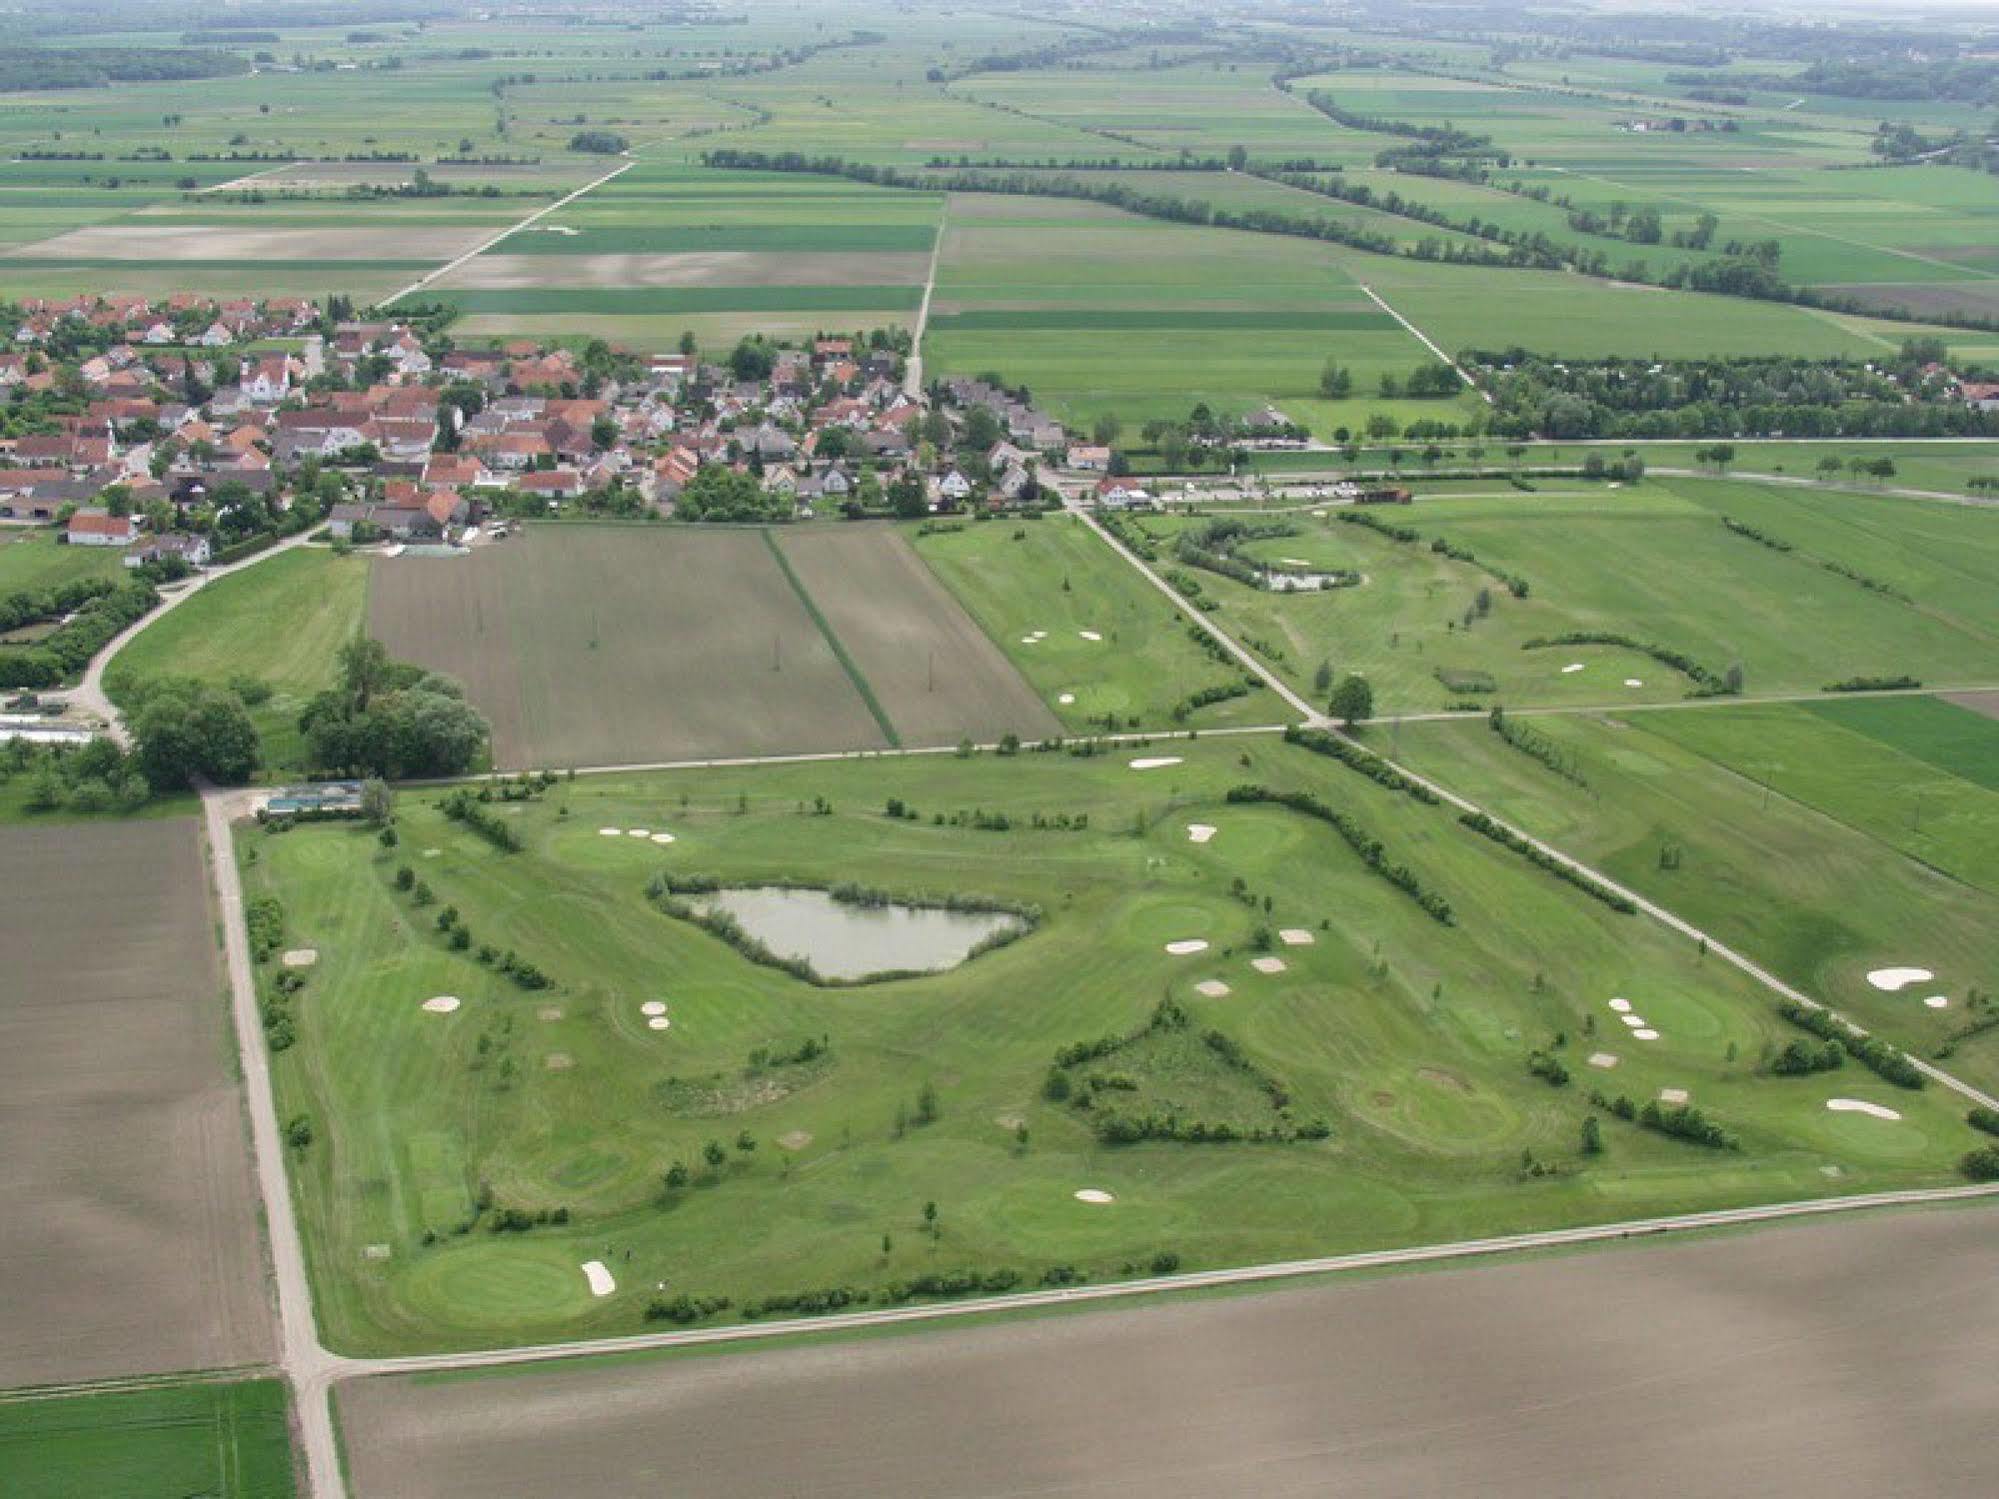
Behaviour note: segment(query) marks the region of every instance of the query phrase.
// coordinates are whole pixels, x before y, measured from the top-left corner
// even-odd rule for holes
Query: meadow
[[[1991,783],[1999,756],[1999,723],[1957,706],[1913,698],[1518,718],[1570,768],[1567,778],[1510,745],[1480,721],[1399,725],[1394,736],[1397,755],[1415,767],[1448,776],[1456,789],[1704,926],[1791,982],[1921,1056],[1937,1055],[1982,1013],[1971,1000],[1999,971],[1999,866],[1993,858],[1999,799]],[[1943,1065],[1989,1090],[1999,1086],[1999,1044],[1986,1032],[1952,1046]],[[1865,981],[1867,972],[1892,965],[1928,968],[1936,981],[1885,994]],[[1949,1003],[1930,1008],[1922,1000],[1940,992]]]
[[[1891,1089],[1854,1069],[1834,1081],[1765,1077],[1759,1063],[1791,1035],[1753,985],[1653,924],[1611,911],[1429,808],[1271,736],[1099,754],[939,757],[585,778],[488,809],[523,846],[503,854],[417,792],[400,797],[394,850],[359,828],[240,833],[249,891],[283,902],[283,938],[320,954],[293,1011],[298,1043],[275,1058],[280,1115],[309,1117],[316,1143],[291,1157],[322,1320],[333,1347],[388,1351],[637,1330],[650,1300],[749,1302],[841,1287],[893,1298],[891,1283],[962,1272],[1119,1277],[1159,1263],[1205,1266],[1945,1179],[1971,1138],[1946,1098]],[[647,882],[663,869],[739,882],[852,880],[893,890],[1031,903],[1040,919],[1028,936],[942,974],[826,989],[762,965],[647,902]],[[1149,1107],[1247,1128],[1324,1120],[1325,1140],[1104,1143],[1083,1111],[1047,1091],[1059,1047],[1127,1035],[1109,1063],[1076,1065]],[[1716,1152],[1604,1117],[1600,1157],[1578,1146],[1590,1087],[1642,1101],[1680,1087],[1742,1143]],[[1447,926],[1354,857],[1329,825],[1285,807],[1227,800],[1245,782],[1316,796],[1360,824],[1453,909]],[[474,959],[482,942],[504,942],[551,981],[524,991]],[[1894,1106],[1896,1122],[1826,1110],[1833,1092]],[[1628,995],[1657,1037],[1629,1039],[1609,999]],[[396,890],[403,861],[418,871],[432,905]],[[1537,1050],[1564,1062],[1561,1087],[1529,1071]],[[453,950],[435,916],[448,906],[473,951]],[[616,1286],[594,1297],[582,1266],[595,1260]],[[1150,1025],[1165,1000],[1191,1029]],[[461,999],[450,1014],[422,1008],[435,995]]]
[[[45,528],[0,528],[0,597],[24,591],[38,591],[83,578],[118,579],[124,572],[117,549],[61,545],[53,532]]]
[[[1255,513],[1253,522],[1287,529],[1243,547],[1246,558],[1360,572],[1359,586],[1280,595],[1201,570],[1193,573],[1218,622],[1252,643],[1302,691],[1323,662],[1368,676],[1379,712],[1429,711],[1462,704],[1552,705],[1638,703],[1682,698],[1702,686],[1685,671],[1620,644],[1554,644],[1568,633],[1613,634],[1678,653],[1718,680],[1739,665],[1749,693],[1809,692],[1859,676],[1911,676],[1934,684],[1985,685],[1999,674],[1999,626],[1988,582],[1999,574],[1983,512],[1950,504],[1655,474],[1634,487],[1549,478],[1529,493],[1498,485],[1440,485],[1407,508],[1371,513],[1374,520],[1415,531],[1416,540],[1402,542],[1322,508]],[[1208,523],[1179,515],[1135,521],[1169,563],[1178,537]]]
[[[195,1494],[222,1499],[289,1499],[296,1491],[288,1429],[288,1396],[281,1380],[169,1383],[112,1392],[0,1399],[0,1484],[13,1499],[73,1499],[77,1496],[116,1494],[130,1499],[178,1499]]]

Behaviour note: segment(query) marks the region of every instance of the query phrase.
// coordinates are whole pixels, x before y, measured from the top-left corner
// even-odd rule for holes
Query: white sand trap
[[[623,830],[616,827],[603,827],[598,830],[600,836],[609,837],[613,837],[622,836]]]
[[[1129,762],[1129,768],[1136,770],[1145,770],[1168,767],[1183,763],[1182,757],[1172,756],[1162,757],[1140,757]]]
[[[1204,844],[1210,841],[1215,834],[1217,830],[1213,825],[1195,823],[1187,825],[1187,829],[1190,841],[1197,844]]]
[[[1610,1009],[1620,1014],[1628,1014],[1633,1009],[1630,1001],[1621,997],[1615,997],[1607,1002]]]
[[[1207,998],[1216,999],[1227,997],[1231,992],[1230,986],[1219,980],[1205,980],[1195,986],[1196,992]]]
[[[584,1263],[581,1267],[593,1296],[601,1298],[613,1294],[616,1289],[616,1283],[611,1273],[601,1261],[593,1260]]]
[[[1899,1122],[1902,1117],[1898,1111],[1870,1102],[1847,1098],[1834,1098],[1827,1101],[1826,1108],[1834,1112],[1855,1112],[1891,1122]]]
[[[651,834],[650,842],[660,845],[669,845],[676,841],[675,835],[664,831]]]
[[[580,233],[578,229],[565,225],[550,224],[539,226],[543,232],[551,233],[566,236],[574,236]]]
[[[1314,945],[1316,939],[1313,933],[1305,929],[1281,929],[1279,933],[1280,940],[1287,946],[1305,946]]]
[[[1940,994],[1925,997],[1924,1005],[1933,1009],[1942,1009],[1948,1007],[1949,1003],[1948,996]]]
[[[1631,1035],[1636,1039],[1649,1042],[1659,1039],[1660,1034],[1657,1030],[1649,1028],[1641,1028],[1632,1030]]]
[[[1571,674],[1583,671],[1585,668],[1585,663],[1569,663],[1561,668],[1562,674]]]
[[[1644,684],[1642,679],[1632,678],[1628,678],[1624,680],[1623,685],[1628,688],[1642,688]]]
[[[421,857],[428,859],[435,859],[441,855],[442,850],[438,848],[432,847],[422,851]]]
[[[1888,967],[1871,971],[1867,975],[1868,982],[1877,989],[1886,992],[1896,992],[1913,984],[1927,982],[1935,977],[1932,971],[1918,967]]]
[[[785,1150],[794,1152],[803,1149],[812,1142],[813,1137],[809,1132],[801,1130],[792,1130],[777,1137],[777,1144]]]
[[[1286,963],[1280,958],[1272,956],[1263,956],[1251,960],[1251,966],[1260,973],[1272,975],[1284,972],[1287,968]]]
[[[1078,1190],[1073,1194],[1076,1200],[1090,1205],[1103,1205],[1112,1203],[1116,1200],[1110,1192],[1099,1189],[1086,1188]]]
[[[558,1006],[545,1006],[538,1009],[537,1014],[538,1019],[544,1022],[552,1022],[561,1020],[565,1012]]]
[[[1038,637],[1030,635],[1020,637],[1020,643],[1024,645],[1029,645],[1037,643]]]
[[[1210,944],[1205,939],[1179,939],[1165,944],[1164,950],[1171,955],[1180,956],[1196,954],[1207,950]]]
[[[1080,638],[1093,643],[1101,642],[1103,638],[1100,632],[1092,630],[1078,630]]]
[[[1308,567],[1312,565],[1309,560],[1293,557],[1285,557],[1278,560],[1282,563],[1289,566]]]
[[[1658,1101],[1673,1105],[1684,1105],[1689,1101],[1690,1095],[1688,1089],[1667,1087],[1659,1090]]]
[[[665,1015],[667,1011],[666,1003],[654,1000],[643,1003],[640,1008],[642,1015],[649,1017]]]
[[[1063,693],[1059,695],[1057,700],[1059,705],[1066,706],[1075,704],[1076,698],[1075,693]]]
[[[1322,509],[1315,509],[1309,513],[1315,518],[1322,519],[1327,518],[1328,511]]]
[[[302,948],[289,950],[282,955],[281,962],[284,967],[292,969],[309,968],[317,962],[318,956],[316,949]]]
[[[648,1027],[655,1031],[664,1031],[670,1028],[671,1022],[669,1018],[663,1015],[650,1017],[647,1022]]]
[[[1631,1013],[1620,1015],[1622,1022],[1631,1028],[1636,1029],[1644,1028],[1647,1023],[1642,1017]]]
[[[422,1009],[427,1012],[441,1014],[449,1014],[460,1008],[461,1001],[458,997],[449,995],[439,995],[426,1000],[422,1005]]]
[[[651,838],[651,830],[643,828],[633,828],[627,830],[627,836],[634,838],[647,839]]]
[[[1599,1069],[1608,1070],[1617,1066],[1620,1059],[1613,1054],[1605,1052],[1595,1052],[1587,1059],[1590,1066]]]

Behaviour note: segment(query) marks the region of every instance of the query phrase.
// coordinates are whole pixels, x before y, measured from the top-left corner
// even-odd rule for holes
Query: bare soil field
[[[1980,692],[1945,693],[1938,695],[1945,701],[1971,710],[1989,718],[1999,719],[1999,692],[1986,691]]]
[[[626,288],[637,287],[875,286],[919,282],[926,276],[928,256],[897,252],[813,252],[783,253],[712,251],[708,252],[534,255],[496,253],[475,258],[440,280],[438,286],[464,290],[512,290],[548,287]]]
[[[1991,1208],[1856,1218],[1739,1236],[987,1326],[773,1350],[474,1375],[367,1380],[340,1388],[338,1406],[360,1499],[495,1499],[585,1489],[595,1496],[950,1496],[1399,1496],[1411,1494],[1686,1496],[1703,1492],[1869,1499],[1885,1494],[1989,1495],[1999,1446],[1983,1392],[1999,1340],[1989,1292],[1999,1261]]]
[[[191,820],[0,828],[0,1141],[0,1287],[0,1386],[243,1364],[269,1358],[275,1349],[239,1095],[228,1060],[226,1012],[198,822]]]
[[[1906,312],[1917,317],[1942,314],[1990,317],[1999,311],[1999,287],[1989,280],[1915,283],[1868,283],[1825,286],[1823,291],[1854,299],[1865,306],[1893,314]]]
[[[485,224],[456,227],[398,227],[387,241],[379,228],[257,229],[204,225],[141,225],[128,223],[81,228],[10,250],[9,258],[191,262],[216,260],[329,261],[393,258],[445,260],[473,248],[492,232]]]
[[[396,656],[454,676],[492,722],[494,763],[503,768],[639,763],[704,757],[884,747],[886,740],[759,531],[680,527],[530,526],[519,536],[458,559],[383,559],[377,563],[370,594],[370,628]]]
[[[1062,724],[998,648],[967,615],[897,531],[887,526],[846,525],[784,533],[779,541],[794,570],[865,677],[906,745],[949,744],[968,736],[979,742],[994,742],[1010,731],[1029,741],[1062,734]]]

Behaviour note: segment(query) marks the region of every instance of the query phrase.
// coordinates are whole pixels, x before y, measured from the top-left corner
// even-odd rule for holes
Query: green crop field
[[[1063,754],[751,768],[565,782],[538,801],[492,804],[524,850],[500,854],[411,792],[400,798],[400,848],[337,826],[244,836],[250,886],[283,902],[286,941],[313,945],[321,958],[295,1008],[300,1039],[276,1060],[280,1113],[313,1118],[316,1144],[293,1159],[322,1318],[336,1347],[385,1351],[634,1330],[655,1295],[749,1299],[974,1268],[1116,1276],[1169,1251],[1191,1267],[1943,1178],[1969,1138],[1947,1103],[1854,1075],[1800,1080],[1761,1077],[1757,1061],[1787,1033],[1753,985],[1646,920],[1615,914],[1426,808],[1304,750],[1262,737],[1078,758]],[[1012,945],[935,976],[824,990],[754,963],[648,903],[646,882],[661,869],[743,882],[860,880],[897,891],[1030,902],[1040,925]],[[1075,1104],[1051,1102],[1044,1086],[1059,1047],[1138,1030],[1140,1040],[1076,1073],[1076,1086],[1239,1128],[1324,1118],[1325,1141],[1103,1144]],[[1682,1086],[1744,1143],[1718,1153],[1611,1121],[1603,1158],[1578,1155],[1583,1096],[1593,1085],[1640,1100]],[[1315,794],[1361,823],[1456,911],[1443,927],[1350,854],[1328,826],[1282,808],[1227,803],[1223,792],[1242,781]],[[476,942],[502,943],[545,971],[553,986],[527,993],[442,940],[433,916],[448,905]],[[1832,1092],[1893,1104],[1899,1123],[1827,1112]],[[1564,1088],[1529,1075],[1527,1052],[1552,1045],[1574,1074]],[[1629,996],[1660,1038],[1625,1040],[1611,997]],[[1163,999],[1186,1008],[1194,1034],[1143,1030]],[[408,858],[435,901],[417,906],[391,877]],[[564,1221],[497,1232],[505,1213],[560,1210]],[[593,1298],[582,1265],[607,1268],[617,1289]],[[649,1029],[642,1004],[664,1004],[670,1028]],[[958,820],[1005,812],[1012,832]],[[684,1188],[661,1185],[676,1160],[692,1171]],[[422,1008],[440,993],[463,1001],[448,1015]],[[911,821],[882,814],[889,796],[916,810]],[[1162,950],[1190,939],[1209,944],[1191,958]],[[1113,1194],[1109,1208],[1077,1201],[1084,1188]],[[669,848],[624,833],[671,832]]]
[[[130,1499],[178,1499],[197,1494],[223,1499],[287,1499],[296,1492],[287,1422],[288,1395],[282,1382],[268,1379],[229,1383],[169,1383],[118,1392],[0,1398],[0,1485],[14,1499],[74,1499],[86,1495],[118,1495]]]
[[[1196,575],[1221,624],[1273,648],[1265,654],[1301,690],[1321,661],[1368,676],[1385,711],[1436,709],[1463,702],[1472,681],[1479,701],[1513,705],[1642,702],[1683,697],[1700,685],[1672,665],[1618,645],[1554,643],[1572,632],[1611,634],[1678,653],[1719,678],[1740,665],[1749,692],[1808,692],[1852,677],[1909,675],[1930,683],[1982,686],[1999,680],[1999,623],[1990,586],[1999,571],[1984,513],[1952,505],[1656,475],[1633,487],[1549,480],[1531,494],[1497,486],[1475,493],[1425,495],[1410,507],[1372,512],[1384,524],[1412,528],[1419,539],[1400,543],[1324,508],[1251,518],[1284,532],[1246,545],[1247,558],[1358,572],[1365,582],[1318,593],[1274,594],[1207,572]],[[1178,537],[1206,523],[1174,516],[1137,522],[1170,560]],[[1787,545],[1785,552],[1729,529],[1727,519]],[[1472,558],[1468,562],[1433,549],[1439,541]],[[1524,580],[1526,596],[1514,597],[1508,578]]]

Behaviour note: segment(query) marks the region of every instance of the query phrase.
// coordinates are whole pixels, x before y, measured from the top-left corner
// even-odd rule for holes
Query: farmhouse
[[[123,547],[133,544],[139,536],[138,520],[130,516],[113,516],[102,508],[86,507],[78,510],[72,515],[66,528],[65,538],[71,545]]]
[[[178,559],[192,568],[206,567],[211,557],[211,545],[206,537],[182,533],[167,533],[139,543],[126,552],[122,560],[125,567],[133,569],[152,563]]]

